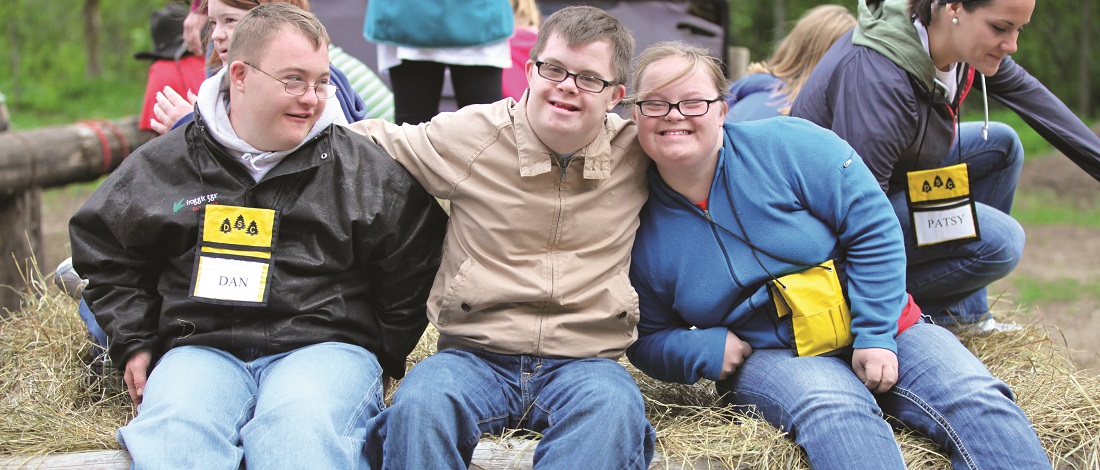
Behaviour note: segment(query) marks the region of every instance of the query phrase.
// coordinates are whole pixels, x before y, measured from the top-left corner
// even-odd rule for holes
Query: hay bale
[[[0,454],[23,456],[119,449],[114,432],[133,416],[128,397],[92,379],[87,365],[92,350],[72,299],[46,286],[40,275],[30,285],[23,309],[0,323]],[[1075,370],[1068,350],[1054,343],[1045,327],[1033,324],[1020,331],[964,338],[964,343],[999,377],[1011,385],[1056,468],[1077,469],[1100,469],[1100,377]],[[692,386],[664,383],[644,376],[623,359],[621,363],[632,373],[645,397],[648,417],[658,432],[659,468],[809,468],[802,452],[784,434],[762,421],[714,405],[719,401],[711,382],[705,381]],[[948,469],[951,465],[932,442],[912,433],[900,432],[896,435],[909,468]],[[434,352],[438,333],[431,327],[409,359],[409,367]],[[483,442],[511,442],[512,435],[483,438]],[[1011,321],[1022,316],[1013,312],[998,315]],[[522,453],[532,454],[533,444]]]

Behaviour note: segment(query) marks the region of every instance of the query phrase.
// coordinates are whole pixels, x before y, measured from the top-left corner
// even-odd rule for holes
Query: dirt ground
[[[1079,367],[1100,374],[1100,273],[1100,229],[1080,226],[1050,225],[1024,225],[1027,238],[1023,258],[1014,272],[1005,279],[994,284],[989,291],[991,297],[1003,292],[1003,297],[1015,307],[1019,298],[1017,281],[1027,278],[1054,283],[1058,281],[1074,281],[1083,288],[1070,300],[1053,300],[1036,302],[1032,305],[1019,305],[1022,311],[1050,329],[1054,339],[1063,338],[1070,348],[1077,351],[1076,358]],[[1100,209],[1100,184],[1065,157],[1058,153],[1041,159],[1030,161],[1025,165],[1018,188],[1019,192],[1050,191],[1060,203],[1070,207]]]
[[[1026,321],[1039,323],[1051,329],[1055,340],[1063,338],[1067,345],[1078,352],[1076,358],[1079,367],[1100,373],[1100,259],[1100,229],[1079,226],[1025,225],[1027,240],[1023,260],[1011,276],[992,285],[989,291],[990,296],[999,298],[994,308],[1020,312],[1019,316]],[[1082,208],[1100,208],[1100,184],[1063,156],[1055,155],[1028,162],[1020,179],[1019,192],[1048,191],[1056,195],[1060,203]],[[43,196],[43,227],[44,249],[39,263],[43,272],[49,272],[70,253],[67,231],[67,219],[91,193],[94,185],[79,185],[47,191]],[[1031,305],[1020,305],[1018,283],[1025,279],[1051,282],[1072,280],[1083,286],[1089,286],[1071,300],[1038,301]]]

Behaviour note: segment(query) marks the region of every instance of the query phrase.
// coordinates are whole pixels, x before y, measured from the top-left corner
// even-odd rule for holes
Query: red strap
[[[922,310],[915,302],[911,294],[907,294],[908,301],[907,304],[903,309],[899,317],[897,334],[899,335],[904,331],[915,324],[920,318],[922,314]]]
[[[131,150],[128,141],[122,131],[114,124],[105,120],[87,120],[77,122],[78,125],[82,125],[92,130],[96,135],[100,142],[103,155],[103,170],[102,174],[109,174],[113,160],[110,143],[102,127],[106,127],[114,136],[120,144],[123,157],[127,156]]]

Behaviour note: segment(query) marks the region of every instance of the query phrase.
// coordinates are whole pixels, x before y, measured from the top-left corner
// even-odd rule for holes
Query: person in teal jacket
[[[728,86],[718,63],[703,50],[677,43],[660,43],[644,51],[637,61],[631,89],[638,91],[634,112],[641,146],[654,161],[649,171],[650,197],[644,207],[632,255],[631,278],[640,300],[639,339],[627,351],[631,362],[648,375],[667,381],[693,383],[703,378],[714,381],[727,402],[756,414],[789,434],[805,451],[813,469],[906,468],[885,414],[891,421],[924,434],[942,447],[956,468],[1050,468],[1039,440],[1006,384],[996,378],[945,328],[920,321],[918,310],[905,292],[905,256],[901,230],[887,197],[854,149],[833,133],[798,118],[780,117],[722,126],[728,110],[722,91]],[[772,298],[781,290],[767,285],[778,277],[785,287],[798,288],[786,275],[803,271],[834,272],[820,267],[831,260],[840,274],[835,286],[844,292],[822,313],[795,320]],[[822,355],[805,350],[802,344],[823,339],[831,340]],[[804,329],[804,322],[828,314],[827,329]]]

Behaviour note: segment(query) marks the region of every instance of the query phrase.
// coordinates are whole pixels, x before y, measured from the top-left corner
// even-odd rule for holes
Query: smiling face
[[[281,81],[301,80],[313,85],[329,82],[328,52],[325,44],[315,48],[301,32],[284,27],[259,55],[256,59],[250,61],[259,71],[241,61],[230,63],[231,92],[230,120],[234,130],[240,138],[257,149],[265,151],[276,151],[292,149],[301,142],[323,114],[327,101],[318,98],[312,87],[301,96],[293,96],[285,91],[285,86]]]
[[[946,28],[953,36],[950,42],[954,62],[967,62],[981,73],[988,76],[996,73],[1003,57],[1017,51],[1017,40],[1023,27],[1029,23],[1035,6],[1035,0],[996,0],[989,4],[968,12],[960,3],[947,4],[945,8],[946,21],[950,22],[952,18],[958,18],[958,23],[945,24]]]
[[[230,6],[220,0],[211,0],[208,5],[208,16],[211,28],[211,41],[213,45],[213,52],[217,54],[223,64],[226,63],[230,40],[237,22],[247,14],[249,10]]]
[[[722,127],[728,108],[724,99],[711,104],[706,114],[686,117],[673,107],[664,117],[643,116],[636,105],[633,111],[633,116],[638,126],[638,137],[640,145],[662,170],[687,170],[712,165],[722,144]],[[696,66],[683,76],[662,87],[658,88],[683,70],[689,62],[685,58],[673,56],[658,60],[646,67],[637,83],[639,92],[638,100],[660,100],[675,103],[685,100],[710,100],[723,97],[722,91],[717,89],[711,76],[700,66]]]
[[[625,94],[625,85],[614,83],[597,94],[577,88],[574,78],[570,76],[561,82],[553,82],[540,76],[533,60],[526,62],[526,72],[529,85],[529,93],[526,110],[532,129],[542,142],[555,152],[563,154],[573,153],[593,141],[602,129],[602,124],[606,116],[622,99]],[[554,34],[548,40],[537,60],[560,67],[571,73],[588,75],[609,81],[616,82],[612,69],[612,51],[609,42],[602,40],[570,47],[559,35]]]

